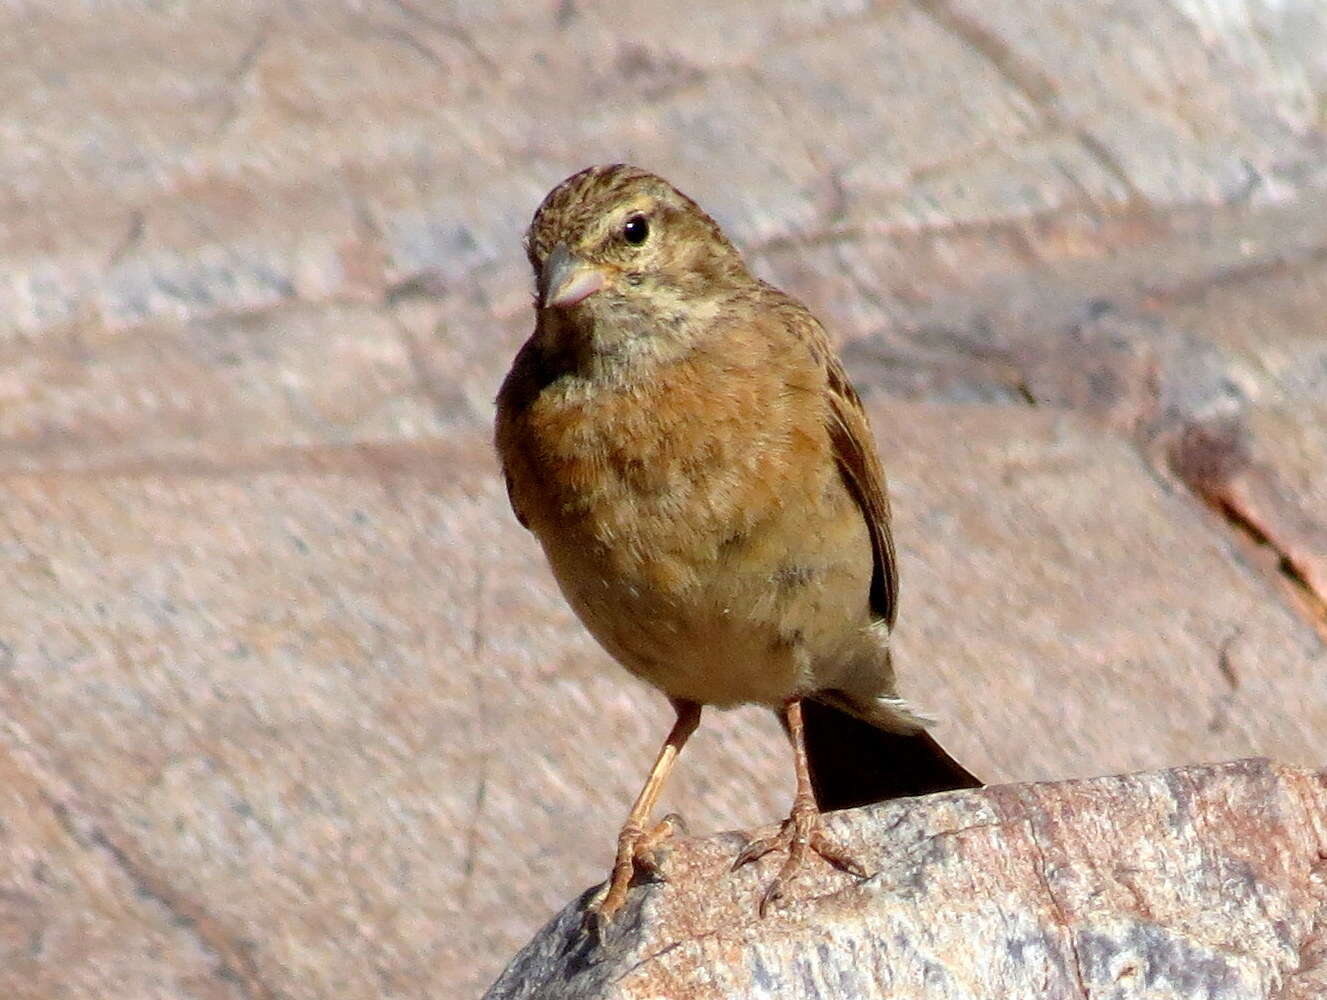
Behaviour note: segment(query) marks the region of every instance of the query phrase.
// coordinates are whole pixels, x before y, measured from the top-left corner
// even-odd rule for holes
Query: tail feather
[[[922,795],[947,790],[981,787],[983,783],[958,763],[924,729],[909,734],[885,731],[829,705],[807,699],[802,702],[803,723],[812,784],[818,806],[823,811],[851,808],[894,798]]]

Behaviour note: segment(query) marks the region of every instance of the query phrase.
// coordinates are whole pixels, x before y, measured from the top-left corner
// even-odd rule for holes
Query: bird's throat
[[[662,363],[684,353],[689,348],[678,324],[662,323],[656,318],[637,315],[626,304],[588,301],[572,310],[545,310],[540,313],[538,324],[538,343],[550,366],[560,373],[602,383],[617,382],[629,377],[645,375]]]

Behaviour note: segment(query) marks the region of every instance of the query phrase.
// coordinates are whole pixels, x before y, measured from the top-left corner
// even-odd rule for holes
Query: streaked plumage
[[[627,669],[663,690],[678,706],[760,703],[782,712],[798,699],[811,698],[934,750],[953,784],[966,774],[920,732],[922,721],[897,695],[888,644],[897,609],[898,582],[884,478],[864,411],[818,321],[798,302],[754,276],[711,218],[662,179],[633,167],[616,165],[583,170],[553,189],[534,217],[526,243],[539,290],[536,330],[519,353],[499,395],[496,437],[513,509],[542,544],[562,592],[595,638]]]

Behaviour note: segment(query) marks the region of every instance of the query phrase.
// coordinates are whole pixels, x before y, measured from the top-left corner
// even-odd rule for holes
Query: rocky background
[[[1018,1000],[1322,1000],[1327,987],[1327,773],[1249,760],[1059,782],[1018,783],[889,802],[831,814],[826,822],[838,842],[849,845],[871,875],[863,880],[820,863],[799,874],[778,903],[760,917],[760,899],[782,859],[771,857],[731,871],[743,837],[733,832],[681,840],[668,850],[668,880],[635,886],[613,924],[593,940],[582,931],[589,891],[570,904],[517,955],[483,1000]]]
[[[1327,762],[1327,15],[1321,0],[836,0],[672,5],[638,2],[471,3],[418,0],[165,0],[93,4],[17,0],[0,10],[0,995],[17,998],[443,998],[476,996],[560,905],[603,875],[616,829],[669,721],[665,704],[609,663],[559,600],[536,545],[509,513],[489,445],[492,395],[532,320],[520,234],[546,189],[586,162],[629,159],[663,173],[713,212],[764,275],[806,300],[831,328],[868,403],[891,477],[904,586],[898,649],[907,692],[942,718],[941,740],[992,781],[1058,778],[1260,754],[1311,766]],[[706,716],[666,799],[698,833],[762,823],[782,815],[792,788],[788,755],[772,718],[745,710]]]

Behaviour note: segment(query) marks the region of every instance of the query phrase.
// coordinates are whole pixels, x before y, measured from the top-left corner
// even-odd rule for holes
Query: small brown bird
[[[496,440],[514,513],[540,540],[563,594],[588,629],[615,660],[668,695],[678,717],[620,834],[611,881],[594,908],[603,922],[620,910],[636,867],[653,868],[653,849],[673,830],[671,818],[651,829],[646,823],[671,766],[708,705],[763,704],[779,713],[793,745],[797,782],[791,813],[776,837],[753,841],[738,856],[735,866],[780,848],[789,856],[762,899],[762,913],[804,863],[808,850],[851,872],[866,873],[820,829],[820,810],[979,784],[923,731],[924,719],[897,695],[888,641],[896,616],[898,582],[885,483],[865,413],[818,321],[800,303],[750,274],[740,255],[709,216],[667,182],[643,170],[620,164],[585,169],[556,186],[534,215],[525,244],[537,285],[536,328],[518,354],[498,396]]]

